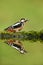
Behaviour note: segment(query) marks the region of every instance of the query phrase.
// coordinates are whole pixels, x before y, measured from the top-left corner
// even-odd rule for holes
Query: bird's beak
[[[28,20],[25,20],[26,23]]]
[[[25,22],[30,21],[30,18],[29,20],[25,20]]]

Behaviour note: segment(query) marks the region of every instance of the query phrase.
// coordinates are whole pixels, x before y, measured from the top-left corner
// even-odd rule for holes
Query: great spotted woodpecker
[[[24,25],[28,20],[24,19],[26,18],[21,18],[20,21],[19,21],[16,23],[12,25],[5,29],[5,31],[15,32],[19,32],[18,31],[22,30],[22,29]]]
[[[21,18],[20,21],[12,25],[5,29],[5,31],[14,32],[18,32],[23,29],[24,24],[29,20],[24,19],[26,18]],[[19,40],[14,40],[16,41],[12,40],[8,40],[7,43],[7,44],[11,46],[17,50],[21,53],[23,54],[27,52],[24,48],[22,44]]]

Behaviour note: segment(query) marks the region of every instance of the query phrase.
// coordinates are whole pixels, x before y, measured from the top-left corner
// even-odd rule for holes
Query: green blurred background
[[[19,19],[23,17],[24,18],[30,19],[30,22],[26,22],[28,23],[25,25],[23,30],[21,31],[27,31],[34,30],[39,31],[43,29],[43,0],[0,0],[0,31],[2,31],[7,27],[18,21]],[[27,49],[28,53],[24,55],[21,54],[16,50],[7,45],[2,41],[0,39],[0,65],[43,65],[43,43],[39,42],[40,41],[35,42],[25,41],[21,43],[23,43],[25,48]]]

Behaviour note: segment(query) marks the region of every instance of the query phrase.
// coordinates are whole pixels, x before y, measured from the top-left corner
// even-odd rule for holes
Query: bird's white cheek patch
[[[21,20],[21,22],[24,22],[24,20]]]

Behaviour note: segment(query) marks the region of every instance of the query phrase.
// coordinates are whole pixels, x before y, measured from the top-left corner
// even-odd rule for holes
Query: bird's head
[[[20,21],[24,23],[28,21],[27,19],[23,18],[21,18]]]

